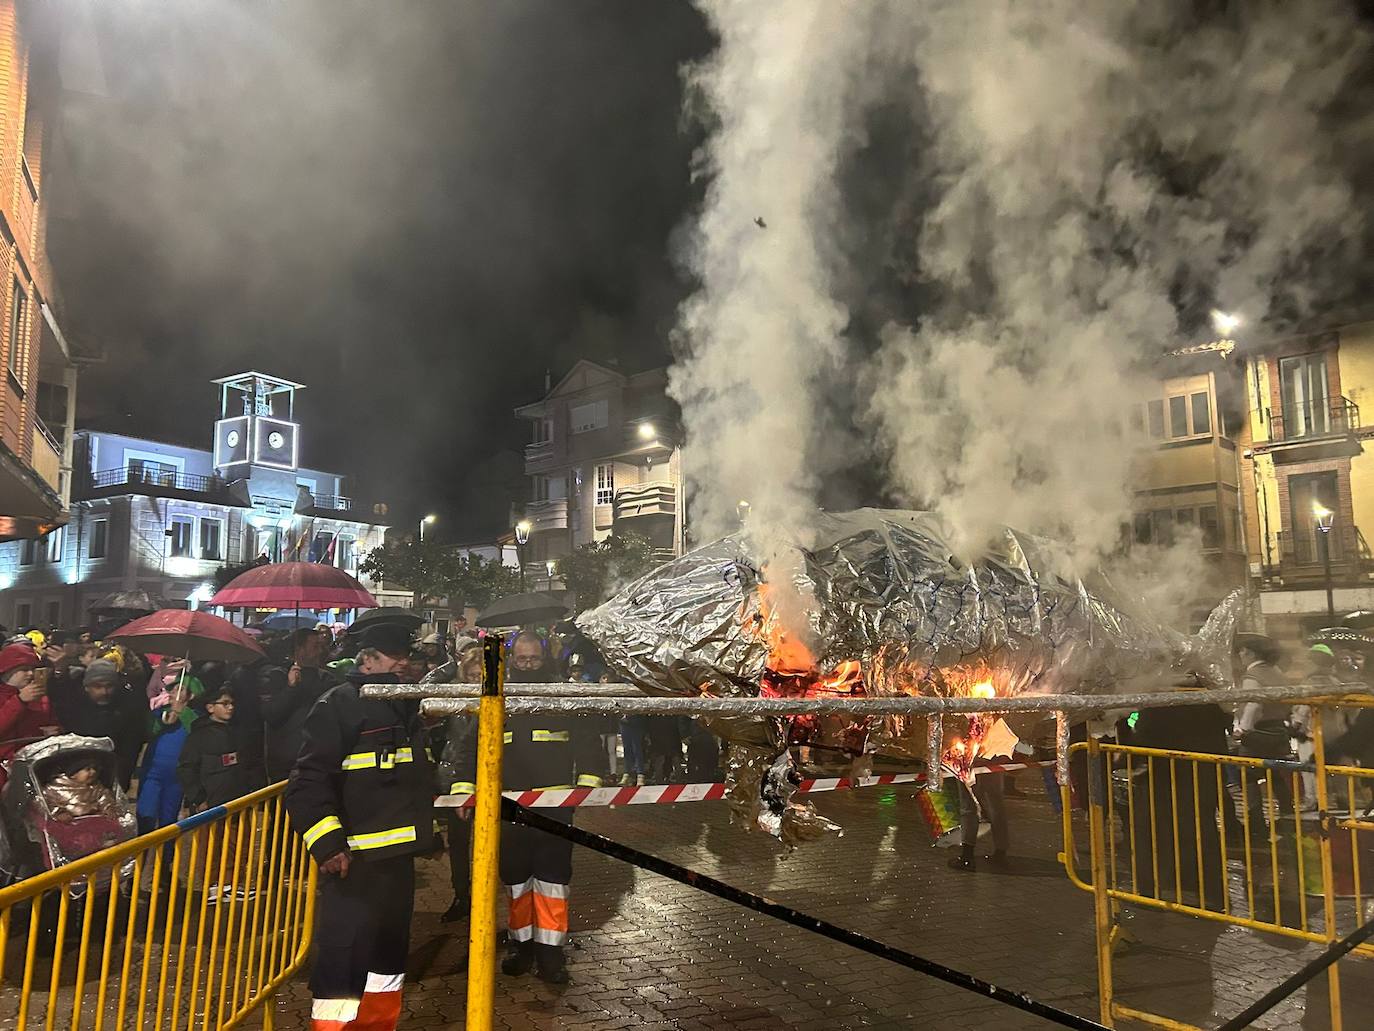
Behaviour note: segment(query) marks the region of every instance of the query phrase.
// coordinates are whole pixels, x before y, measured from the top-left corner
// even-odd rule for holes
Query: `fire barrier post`
[[[1114,1027],[1112,970],[1111,965],[1112,931],[1112,903],[1109,895],[1110,883],[1105,859],[1104,792],[1109,789],[1102,767],[1102,753],[1097,738],[1089,733],[1087,755],[1088,815],[1091,861],[1099,988],[1100,1021],[1108,1027]]]
[[[478,719],[476,803],[473,819],[472,901],[470,923],[466,1026],[471,1031],[491,1031],[494,1003],[496,925],[504,721],[503,668],[502,640],[499,635],[488,635],[484,642],[484,672]]]

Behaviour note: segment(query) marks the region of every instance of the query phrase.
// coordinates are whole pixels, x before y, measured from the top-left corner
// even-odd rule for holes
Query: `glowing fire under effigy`
[[[750,697],[887,697],[901,695],[1003,697],[1032,693],[1108,695],[1141,678],[1189,676],[1202,683],[1223,684],[1238,601],[1221,605],[1200,634],[1190,637],[1156,623],[1115,592],[1103,576],[1075,576],[1053,542],[1008,530],[973,564],[958,560],[934,517],[920,512],[865,509],[817,516],[812,546],[797,549],[799,560],[785,579],[752,560],[743,537],[728,537],[700,548],[632,584],[578,622],[621,676],[650,693]],[[989,749],[989,734],[1002,746],[1005,725],[996,716],[946,718],[940,757],[930,755],[925,718],[917,716],[752,718],[731,716],[714,722],[715,729],[734,742],[757,746],[768,759],[803,753],[809,766],[849,771],[860,758],[874,754],[926,763],[940,759],[960,773]],[[1035,720],[1011,720],[1019,734]]]

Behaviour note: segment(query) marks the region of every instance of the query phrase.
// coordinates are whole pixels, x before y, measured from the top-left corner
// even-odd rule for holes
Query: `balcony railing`
[[[1270,438],[1275,441],[1289,442],[1351,434],[1361,426],[1358,405],[1343,397],[1331,397],[1312,401],[1285,403],[1278,409],[1265,409],[1270,425]]]
[[[148,463],[98,472],[92,475],[91,488],[98,489],[127,485],[162,487],[197,493],[214,493],[224,486],[224,482],[220,477],[184,473],[172,466],[153,463]]]
[[[673,515],[675,510],[676,491],[673,483],[665,481],[655,481],[622,488],[615,492],[616,517],[622,519],[651,515]]]
[[[1316,577],[1324,574],[1323,544],[1329,547],[1329,559],[1334,572],[1346,574],[1374,566],[1374,558],[1357,527],[1335,526],[1326,535],[1314,526],[1298,530],[1285,530],[1278,534],[1278,554],[1279,572],[1283,575]]]
[[[568,526],[568,504],[566,499],[560,498],[526,503],[524,516],[531,524],[531,533],[554,530],[566,530]]]
[[[317,510],[340,511],[351,511],[354,506],[354,501],[351,497],[317,494],[311,494],[313,506]]]
[[[61,448],[39,419],[35,418],[32,439],[31,463],[34,470],[59,496],[63,496]]]

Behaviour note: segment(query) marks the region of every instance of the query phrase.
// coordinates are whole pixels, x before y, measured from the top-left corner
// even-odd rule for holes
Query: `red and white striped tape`
[[[725,797],[726,785],[720,782],[687,784],[508,791],[502,794],[523,806],[533,808],[565,808],[678,803],[717,800]],[[796,790],[802,793],[817,793],[893,784],[923,784],[926,779],[925,773],[903,773],[854,778],[820,778],[803,780]],[[1033,761],[976,767],[973,772],[977,775],[1042,767],[1051,764]],[[441,808],[466,808],[475,805],[475,797],[466,793],[437,796],[434,805]]]

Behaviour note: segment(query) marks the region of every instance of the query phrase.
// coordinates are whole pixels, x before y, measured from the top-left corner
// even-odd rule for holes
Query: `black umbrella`
[[[505,627],[555,622],[569,615],[570,607],[564,599],[564,595],[547,592],[528,592],[502,598],[490,604],[476,619],[477,625],[484,627]]]
[[[134,589],[110,594],[91,607],[91,614],[104,617],[129,614],[145,615],[161,610],[163,606],[142,589]]]
[[[1341,625],[1363,630],[1374,628],[1374,610],[1356,610],[1342,618]]]
[[[1309,638],[1312,643],[1335,644],[1358,648],[1367,648],[1374,647],[1374,639],[1369,634],[1348,626],[1339,626],[1320,629]]]
[[[348,634],[360,633],[372,627],[382,625],[397,625],[413,631],[424,622],[423,616],[415,612],[397,607],[379,607],[368,610],[356,619],[348,628]]]

